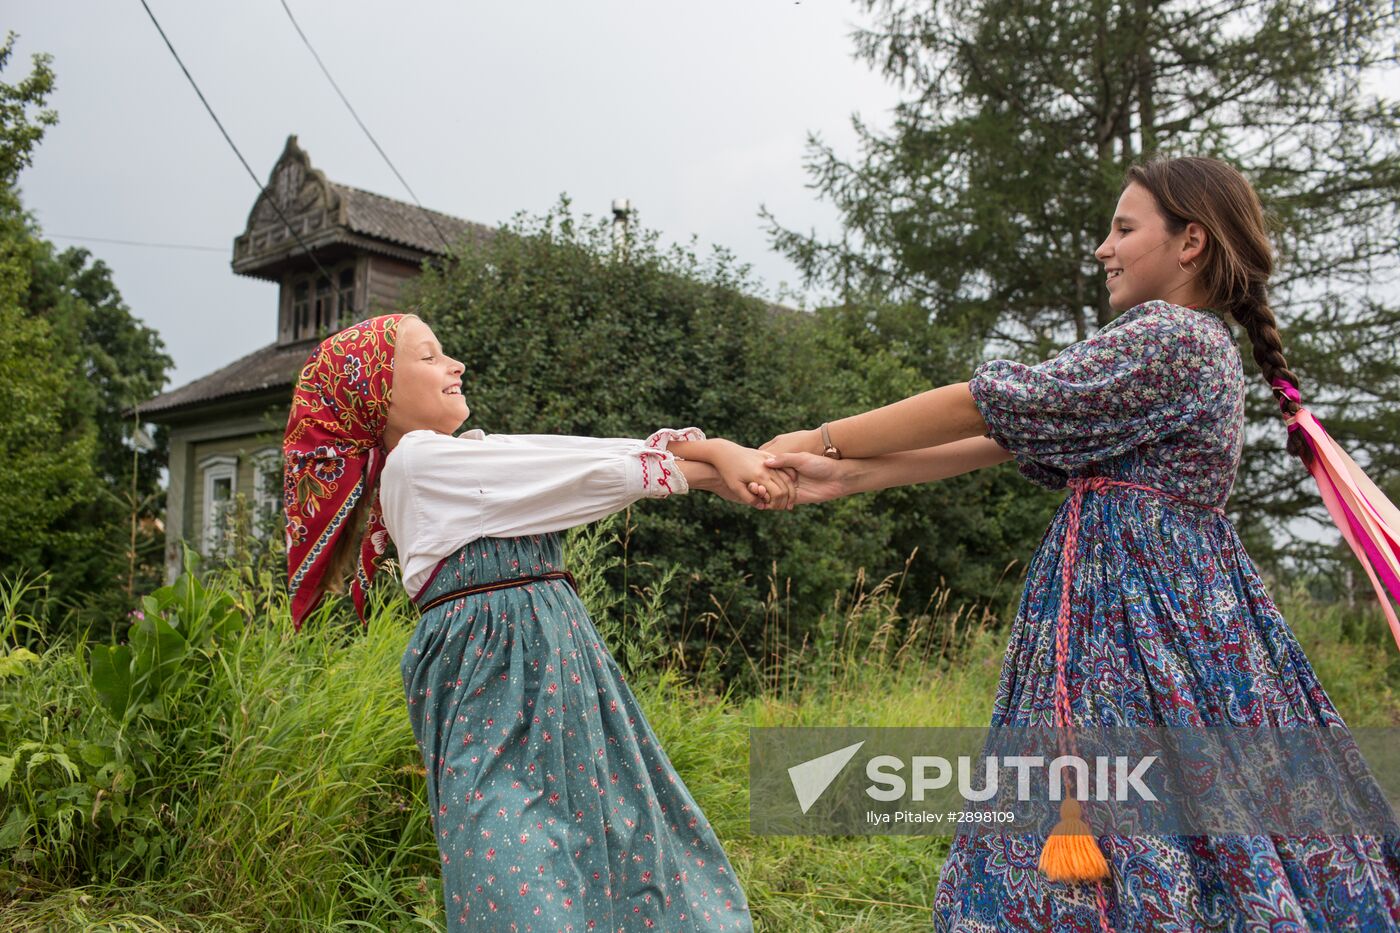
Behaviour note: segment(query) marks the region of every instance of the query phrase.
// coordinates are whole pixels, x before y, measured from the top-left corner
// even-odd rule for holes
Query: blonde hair
[[[346,526],[334,542],[322,580],[324,591],[331,594],[342,595],[348,593],[359,556],[370,505],[378,488],[363,493],[346,520]]]

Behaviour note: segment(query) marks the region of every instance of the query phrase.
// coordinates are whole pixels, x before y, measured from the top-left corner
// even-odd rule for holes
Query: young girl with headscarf
[[[788,478],[763,466],[764,455],[692,429],[662,429],[643,439],[455,433],[469,413],[461,391],[462,364],[447,355],[428,326],[414,315],[388,314],[360,322],[322,341],[299,375],[284,442],[289,585],[294,623],[298,629],[327,590],[340,591],[346,576],[360,618],[377,557],[394,541],[405,587],[420,615],[400,663],[409,714],[426,770],[427,796],[440,857],[448,929],[480,931],[750,931],[748,903],[719,840],[665,753],[587,613],[563,564],[559,532],[621,510],[635,501],[704,489],[755,507],[783,507],[793,491]]]

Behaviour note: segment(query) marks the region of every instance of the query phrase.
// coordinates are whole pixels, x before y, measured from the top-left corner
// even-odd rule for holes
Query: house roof
[[[312,339],[286,345],[270,344],[180,388],[162,394],[140,405],[141,415],[160,421],[183,410],[219,400],[230,400],[238,396],[251,395],[286,387],[290,403],[290,391],[301,369],[320,341]]]
[[[358,252],[378,253],[416,264],[431,256],[442,256],[461,241],[482,242],[494,234],[493,228],[327,179],[291,134],[260,195],[255,200],[243,232],[234,240],[232,266],[234,272],[277,282],[287,270],[309,267],[308,252],[323,259]]]
[[[329,187],[340,195],[346,228],[355,233],[414,248],[430,254],[443,254],[446,250],[444,240],[453,245],[464,238],[480,242],[492,236],[492,228],[340,183],[330,182]]]
[[[311,162],[294,135],[288,137],[284,151],[252,209],[244,233],[234,241],[234,272],[275,280],[288,263],[306,263],[302,243],[315,253],[350,250],[382,253],[415,263],[430,255],[445,255],[448,245],[464,240],[482,242],[494,234],[492,228],[327,179]],[[289,392],[300,370],[318,341],[311,339],[285,345],[269,344],[207,375],[141,404],[140,411],[154,420],[184,414],[205,405],[285,388]],[[298,234],[289,233],[289,222]]]

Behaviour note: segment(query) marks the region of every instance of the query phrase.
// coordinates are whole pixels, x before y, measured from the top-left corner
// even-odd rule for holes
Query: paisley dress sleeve
[[[1093,336],[1068,347],[1049,360],[1030,365],[1004,359],[987,360],[975,369],[968,388],[989,429],[987,434],[1015,457],[1022,476],[1047,488],[1064,488],[1067,477],[1141,446],[1153,444],[1191,423],[1211,404],[1212,394],[1224,388],[1227,354],[1233,347],[1224,331],[1194,311],[1167,305],[1116,325],[1112,323]]]

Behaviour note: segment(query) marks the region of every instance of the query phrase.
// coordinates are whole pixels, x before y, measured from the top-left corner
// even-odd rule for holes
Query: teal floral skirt
[[[752,931],[747,900],[716,834],[662,749],[574,589],[562,580],[549,580],[451,599],[422,615],[400,663],[411,722],[426,767],[427,795],[440,854],[448,929],[521,933],[608,931]],[[557,534],[525,537],[477,539],[446,558],[417,599],[420,604],[460,588],[563,570]]]

